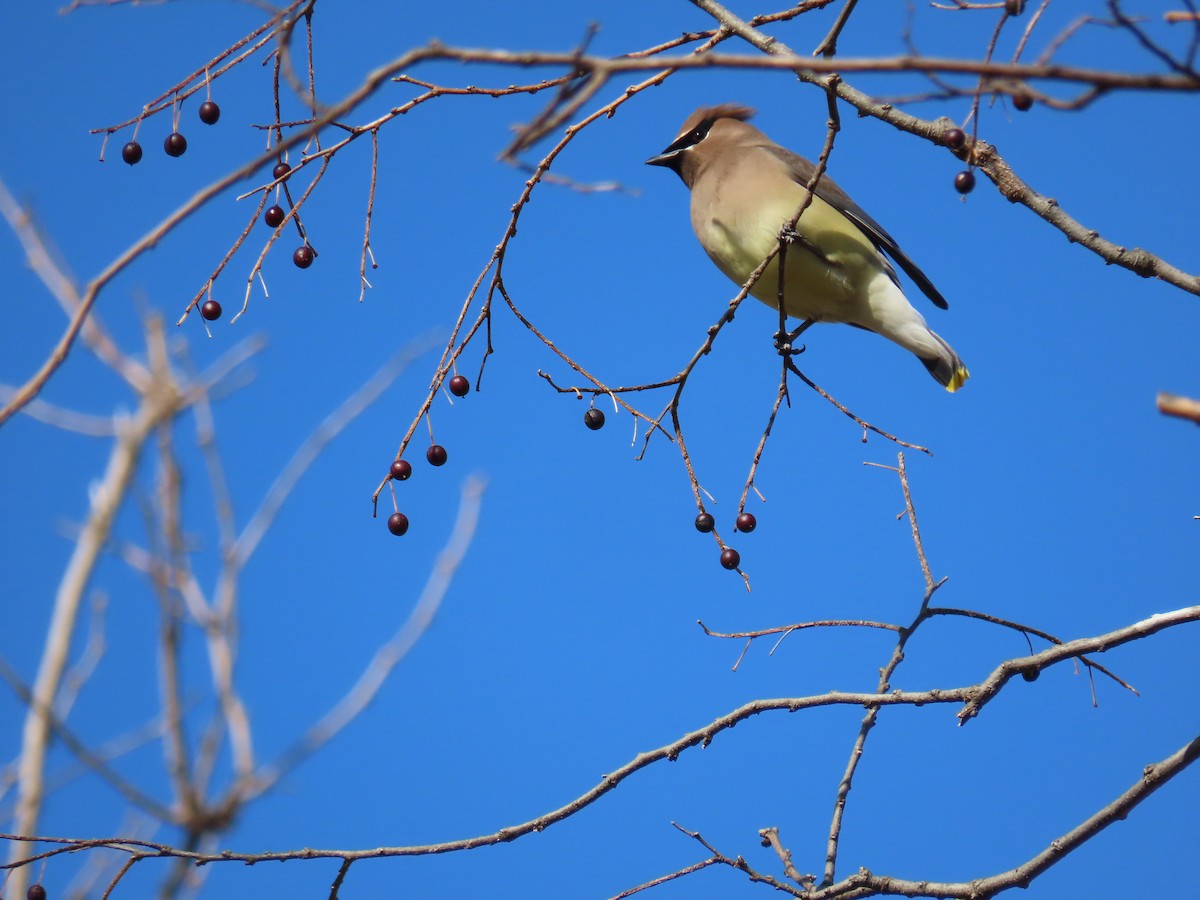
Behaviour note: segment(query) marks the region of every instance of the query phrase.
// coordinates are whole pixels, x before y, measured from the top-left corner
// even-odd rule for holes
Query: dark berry
[[[945,145],[952,149],[958,150],[965,145],[966,139],[966,134],[961,128],[951,128],[944,133],[943,138]]]
[[[433,444],[426,450],[426,457],[429,463],[435,466],[441,466],[445,464],[448,458],[447,450],[442,446],[437,444]]]
[[[737,569],[740,564],[740,554],[732,548],[726,548],[720,553],[720,562],[723,567],[728,570],[732,570]]]
[[[1040,674],[1040,669],[1033,667],[1022,670],[1022,677],[1028,682],[1032,682],[1037,680]]]
[[[737,516],[735,523],[735,530],[747,533],[754,531],[757,524],[755,516],[751,513],[743,512]]]
[[[288,174],[292,170],[289,164],[281,161],[275,165],[272,171],[273,180],[277,180]]]
[[[177,132],[172,132],[164,141],[164,149],[167,154],[172,157],[180,157],[186,152],[187,146],[187,141],[181,133]]]
[[[264,215],[264,220],[267,225],[272,228],[277,228],[284,220],[286,213],[279,205],[273,205],[267,209]]]
[[[961,194],[968,194],[974,189],[976,181],[974,173],[969,170],[964,170],[956,175],[954,181],[954,188]]]
[[[408,479],[412,472],[412,465],[406,460],[400,459],[395,461],[391,464],[390,471],[391,477],[396,480],[402,481]]]
[[[206,100],[199,106],[198,111],[199,118],[204,124],[211,125],[216,124],[220,116],[220,108],[213,100]]]
[[[409,527],[409,521],[406,515],[400,512],[394,512],[388,519],[387,526],[389,530],[393,535],[400,536],[404,535],[407,531]]]
[[[222,312],[222,308],[219,302],[210,298],[202,304],[200,312],[203,318],[209,321],[214,321],[220,318]]]
[[[1004,5],[1006,13],[1010,16],[1018,16],[1024,11],[1025,5],[1025,0],[1006,0]]]
[[[311,247],[306,244],[297,249],[293,255],[293,261],[296,266],[302,269],[308,268],[313,262],[315,258],[315,254]]]
[[[470,387],[469,380],[461,374],[457,374],[450,379],[448,383],[449,391],[455,396],[460,397],[464,397],[469,393]]]
[[[695,520],[695,528],[702,533],[708,533],[712,532],[715,526],[715,519],[710,513],[703,512],[698,514]]]
[[[47,893],[44,887],[40,883],[36,883],[28,887],[27,892],[27,900],[46,900]]]
[[[136,141],[130,141],[123,146],[122,151],[122,157],[123,161],[132,166],[139,162],[142,158],[143,152],[141,145]]]
[[[584,422],[587,428],[591,430],[599,430],[605,425],[605,418],[604,414],[601,410],[594,408],[590,408],[585,413],[584,418]]]
[[[1015,109],[1022,112],[1027,111],[1032,108],[1034,101],[1032,96],[1026,93],[1018,93],[1012,96],[1012,104]]]

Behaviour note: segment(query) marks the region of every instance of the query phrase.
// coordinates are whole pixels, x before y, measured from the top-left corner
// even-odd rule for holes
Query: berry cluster
[[[183,134],[176,129],[164,139],[164,150],[168,156],[175,158],[182,156],[186,152],[188,145],[187,141]],[[198,115],[202,123],[209,125],[215,125],[220,117],[220,108],[215,101],[207,99],[198,107]],[[124,162],[131,166],[136,165],[143,158],[143,149],[140,143],[135,139],[128,142],[123,146],[121,155]]]
[[[605,423],[605,416],[602,410],[590,406],[584,413],[584,423],[587,428],[594,431],[602,429]],[[740,553],[731,547],[723,547],[720,556],[720,565],[729,570],[736,570],[740,564]],[[734,525],[735,531],[750,533],[757,527],[757,520],[752,513],[742,512],[736,517]],[[715,528],[715,518],[707,512],[701,512],[695,519],[695,528],[702,533],[711,533]]]
[[[756,517],[752,514],[747,512],[741,512],[735,519],[734,530],[744,533],[749,533],[755,530],[757,523]],[[740,555],[737,550],[730,547],[723,547],[720,556],[720,563],[725,569],[734,570],[740,566]],[[697,531],[704,534],[711,533],[715,527],[715,519],[710,513],[702,512],[694,519],[694,524]]]
[[[293,254],[293,262],[298,268],[306,269],[312,265],[316,257],[316,252],[306,241],[303,245],[295,250]],[[284,221],[287,215],[286,211],[276,202],[266,210],[263,217],[266,225],[272,229],[277,229]],[[272,168],[272,180],[278,181],[287,177],[293,168],[286,162],[281,160]]]
[[[186,153],[188,143],[183,134],[175,129],[164,141],[164,152],[175,159]],[[203,124],[212,125],[217,123],[222,112],[215,101],[207,99],[198,107],[198,116]],[[136,138],[124,144],[121,152],[122,160],[132,167],[143,159],[143,148]],[[306,242],[294,251],[292,259],[297,268],[305,269],[311,266],[316,257],[316,251]],[[277,203],[265,210],[264,221],[268,227],[276,230],[286,219],[286,211]],[[201,316],[208,321],[216,321],[221,315],[222,309],[218,301],[210,299],[201,306]],[[289,164],[281,160],[272,169],[272,180],[277,181],[286,177],[293,170]]]
[[[967,140],[965,132],[959,128],[951,128],[943,133],[941,137],[942,143],[957,154],[963,156],[959,152],[965,147]],[[954,187],[959,193],[964,195],[969,193],[975,188],[976,178],[973,172],[969,169],[958,173],[954,180]]]
[[[392,462],[389,470],[390,478],[395,481],[406,481],[411,477],[413,470],[411,463],[405,459],[399,458]],[[392,535],[403,536],[409,529],[409,518],[403,513],[397,510],[387,519],[387,526]],[[456,374],[446,381],[446,385],[451,394],[460,398],[466,397],[470,390],[470,382],[464,375]],[[429,464],[436,467],[444,466],[448,460],[448,454],[445,447],[433,442],[426,450],[426,459]]]

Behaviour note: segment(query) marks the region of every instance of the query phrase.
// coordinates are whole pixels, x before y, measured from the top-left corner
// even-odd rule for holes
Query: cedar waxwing
[[[793,335],[814,322],[844,322],[877,333],[914,353],[939,383],[953,393],[970,377],[962,360],[909,303],[884,252],[894,260],[937,307],[947,309],[947,302],[920,269],[900,249],[893,238],[825,174],[816,185],[812,202],[796,224],[797,237],[787,246],[784,291],[784,311],[804,323]],[[687,119],[675,140],[660,154],[646,161],[675,171],[691,191],[691,223],[701,245],[720,270],[740,286],[778,244],[781,229],[797,214],[816,167],[809,161],[776,144],[747,122],[755,111],[732,103],[697,110]],[[777,260],[772,261],[750,292],[772,308],[778,308]]]

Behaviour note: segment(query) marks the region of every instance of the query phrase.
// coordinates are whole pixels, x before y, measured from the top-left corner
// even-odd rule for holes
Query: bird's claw
[[[812,325],[815,323],[815,319],[805,319],[796,329],[789,332],[782,329],[774,335],[774,344],[777,351],[780,355],[790,357],[805,352],[807,345],[801,344],[798,349],[793,346],[797,338]]]
[[[793,347],[793,341],[797,335],[793,332],[780,331],[774,335],[774,345],[777,352],[782,356],[790,357],[805,352],[806,348],[804,343],[797,348]]]

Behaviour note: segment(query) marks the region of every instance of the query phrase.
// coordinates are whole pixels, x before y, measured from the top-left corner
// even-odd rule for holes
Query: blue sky
[[[754,645],[734,673],[740,644],[705,637],[695,621],[730,632],[832,617],[909,623],[924,589],[894,473],[897,447],[860,429],[800,384],[776,423],[747,506],[760,523],[753,535],[732,533],[738,498],[778,385],[774,311],[749,301],[696,372],[680,411],[692,455],[725,539],[739,550],[753,590],[718,565],[715,543],[692,528],[695,506],[676,447],[656,437],[641,461],[624,411],[596,433],[582,427],[585,404],[551,390],[538,369],[569,385],[579,380],[506,311],[498,309],[482,391],[433,405],[433,427],[450,460],[439,470],[424,463],[425,425],[409,451],[416,473],[396,491],[413,527],[394,539],[369,502],[426,392],[437,356],[427,351],[311,466],[244,574],[238,678],[263,760],[280,752],[339,699],[409,612],[450,532],[465,478],[487,479],[478,530],[434,624],[369,708],[344,734],[244,813],[218,846],[244,850],[421,844],[491,832],[564,805],[641,751],[663,745],[752,699],[872,689],[894,643],[890,632],[805,632]],[[935,452],[907,454],[910,481],[941,605],[970,608],[1074,639],[1196,602],[1197,429],[1155,412],[1156,391],[1200,396],[1197,297],[1106,265],[981,180],[964,203],[951,184],[963,164],[947,152],[846,109],[829,172],[892,234],[951,302],[944,313],[909,295],[970,365],[973,380],[951,397],[899,348],[851,328],[812,329],[800,368],[865,419]],[[170,332],[200,369],[252,334],[268,340],[249,382],[214,408],[238,524],[243,525],[304,437],[400,348],[441,341],[502,233],[526,175],[494,158],[545,98],[444,97],[384,127],[373,225],[374,287],[359,304],[358,268],[371,156],[365,139],[339,155],[305,211],[318,262],[299,272],[286,240],[271,254],[247,315],[229,326],[266,227],[216,285],[227,314],[207,333],[196,315]],[[1194,627],[1109,652],[1101,661],[1142,691],[1137,698],[1100,679],[1094,709],[1088,679],[1066,663],[1008,689],[964,729],[950,707],[886,710],[871,737],[849,803],[839,871],[949,880],[996,874],[1040,851],[1196,734]],[[261,150],[271,110],[269,70],[252,61],[213,85],[223,118],[210,129],[182,110],[189,151],[178,160],[163,155],[164,116],[141,125],[146,158],[133,169],[118,162],[119,136],[101,165],[95,128],[118,122],[256,25],[247,4],[181,2],[57,12],[53,4],[5,4],[0,178],[35,214],[69,269],[85,281],[200,188]],[[705,258],[688,225],[686,191],[671,172],[645,167],[695,106],[735,99],[759,108],[757,124],[780,143],[814,157],[825,135],[824,97],[784,73],[680,73],[581,135],[552,171],[582,182],[619,182],[626,191],[587,194],[544,183],[524,213],[504,271],[513,301],[556,344],[611,385],[659,381],[683,367],[736,290]],[[364,862],[352,868],[343,897],[606,897],[706,856],[672,821],[768,873],[780,868],[756,830],[777,825],[800,871],[820,871],[833,798],[863,711],[851,708],[759,716],[668,765],[652,766],[576,817],[513,844],[440,857]],[[1184,98],[1114,93],[1079,113],[984,104],[980,129],[1025,181],[1112,241],[1146,248],[1188,272],[1200,270],[1193,226],[1200,184],[1188,158],[1200,129]],[[331,101],[355,86],[367,70],[435,37],[454,45],[567,51],[596,20],[595,53],[629,52],[710,24],[690,3],[521,4],[516,8],[473,2],[402,11],[378,2],[317,8],[318,92]],[[0,653],[27,681],[35,674],[57,584],[109,445],[18,416],[0,429],[3,591],[8,612]],[[1133,879],[1144,896],[1177,894],[1177,867],[1195,841],[1200,782],[1191,770],[1030,887],[1030,897],[1095,896]],[[106,596],[106,653],[71,714],[71,728],[97,746],[155,718],[157,604],[142,580],[111,556],[98,568],[89,596]],[[106,288],[97,311],[126,352],[141,354],[141,316],[153,309],[173,324],[253,211],[234,198],[261,178],[219,196]],[[1027,648],[1022,636],[979,623],[944,619],[924,625],[891,685],[910,690],[968,685]],[[0,332],[0,382],[21,384],[57,341],[65,322],[8,233],[0,243],[7,325]],[[324,896],[337,864],[293,861],[281,867],[210,866],[203,896]],[[123,802],[93,778],[77,778],[49,797],[41,832],[77,836],[129,834]],[[206,590],[219,571],[212,500],[190,415],[176,429],[193,563]],[[53,404],[106,417],[134,402],[119,381],[79,347],[41,395]],[[985,48],[995,16],[918,9],[912,36],[926,54],[977,57]],[[1162,66],[1112,30],[1085,30],[1062,51],[1063,63],[1158,71]],[[898,4],[859,10],[841,42],[842,55],[893,55],[906,19]],[[760,897],[739,873],[718,867],[656,890],[655,897]],[[113,762],[158,799],[170,797],[159,745],[150,743]],[[413,73],[449,84],[506,85],[529,77],[519,71],[437,65]],[[829,10],[776,29],[782,40],[807,53],[833,20]],[[16,756],[23,705],[0,688],[0,760]],[[202,640],[190,634],[184,663],[197,714],[208,710]],[[1030,44],[1033,55],[1090,5],[1050,9]],[[167,867],[148,861],[129,874],[117,896],[147,896]],[[347,119],[364,122],[414,93],[392,85]],[[914,103],[914,115],[965,119],[968,100]],[[62,897],[81,862],[59,857],[44,879]],[[921,81],[854,78],[868,93],[906,95]],[[136,498],[121,511],[118,536],[145,540]],[[1186,37],[1151,19],[1151,32],[1179,47]],[[74,767],[60,746],[48,767],[56,778]],[[477,340],[460,368],[474,377],[484,349]],[[153,492],[154,462],[145,460],[138,491]],[[636,78],[617,78],[597,98],[606,102]],[[667,399],[640,395],[639,408],[656,413]]]

